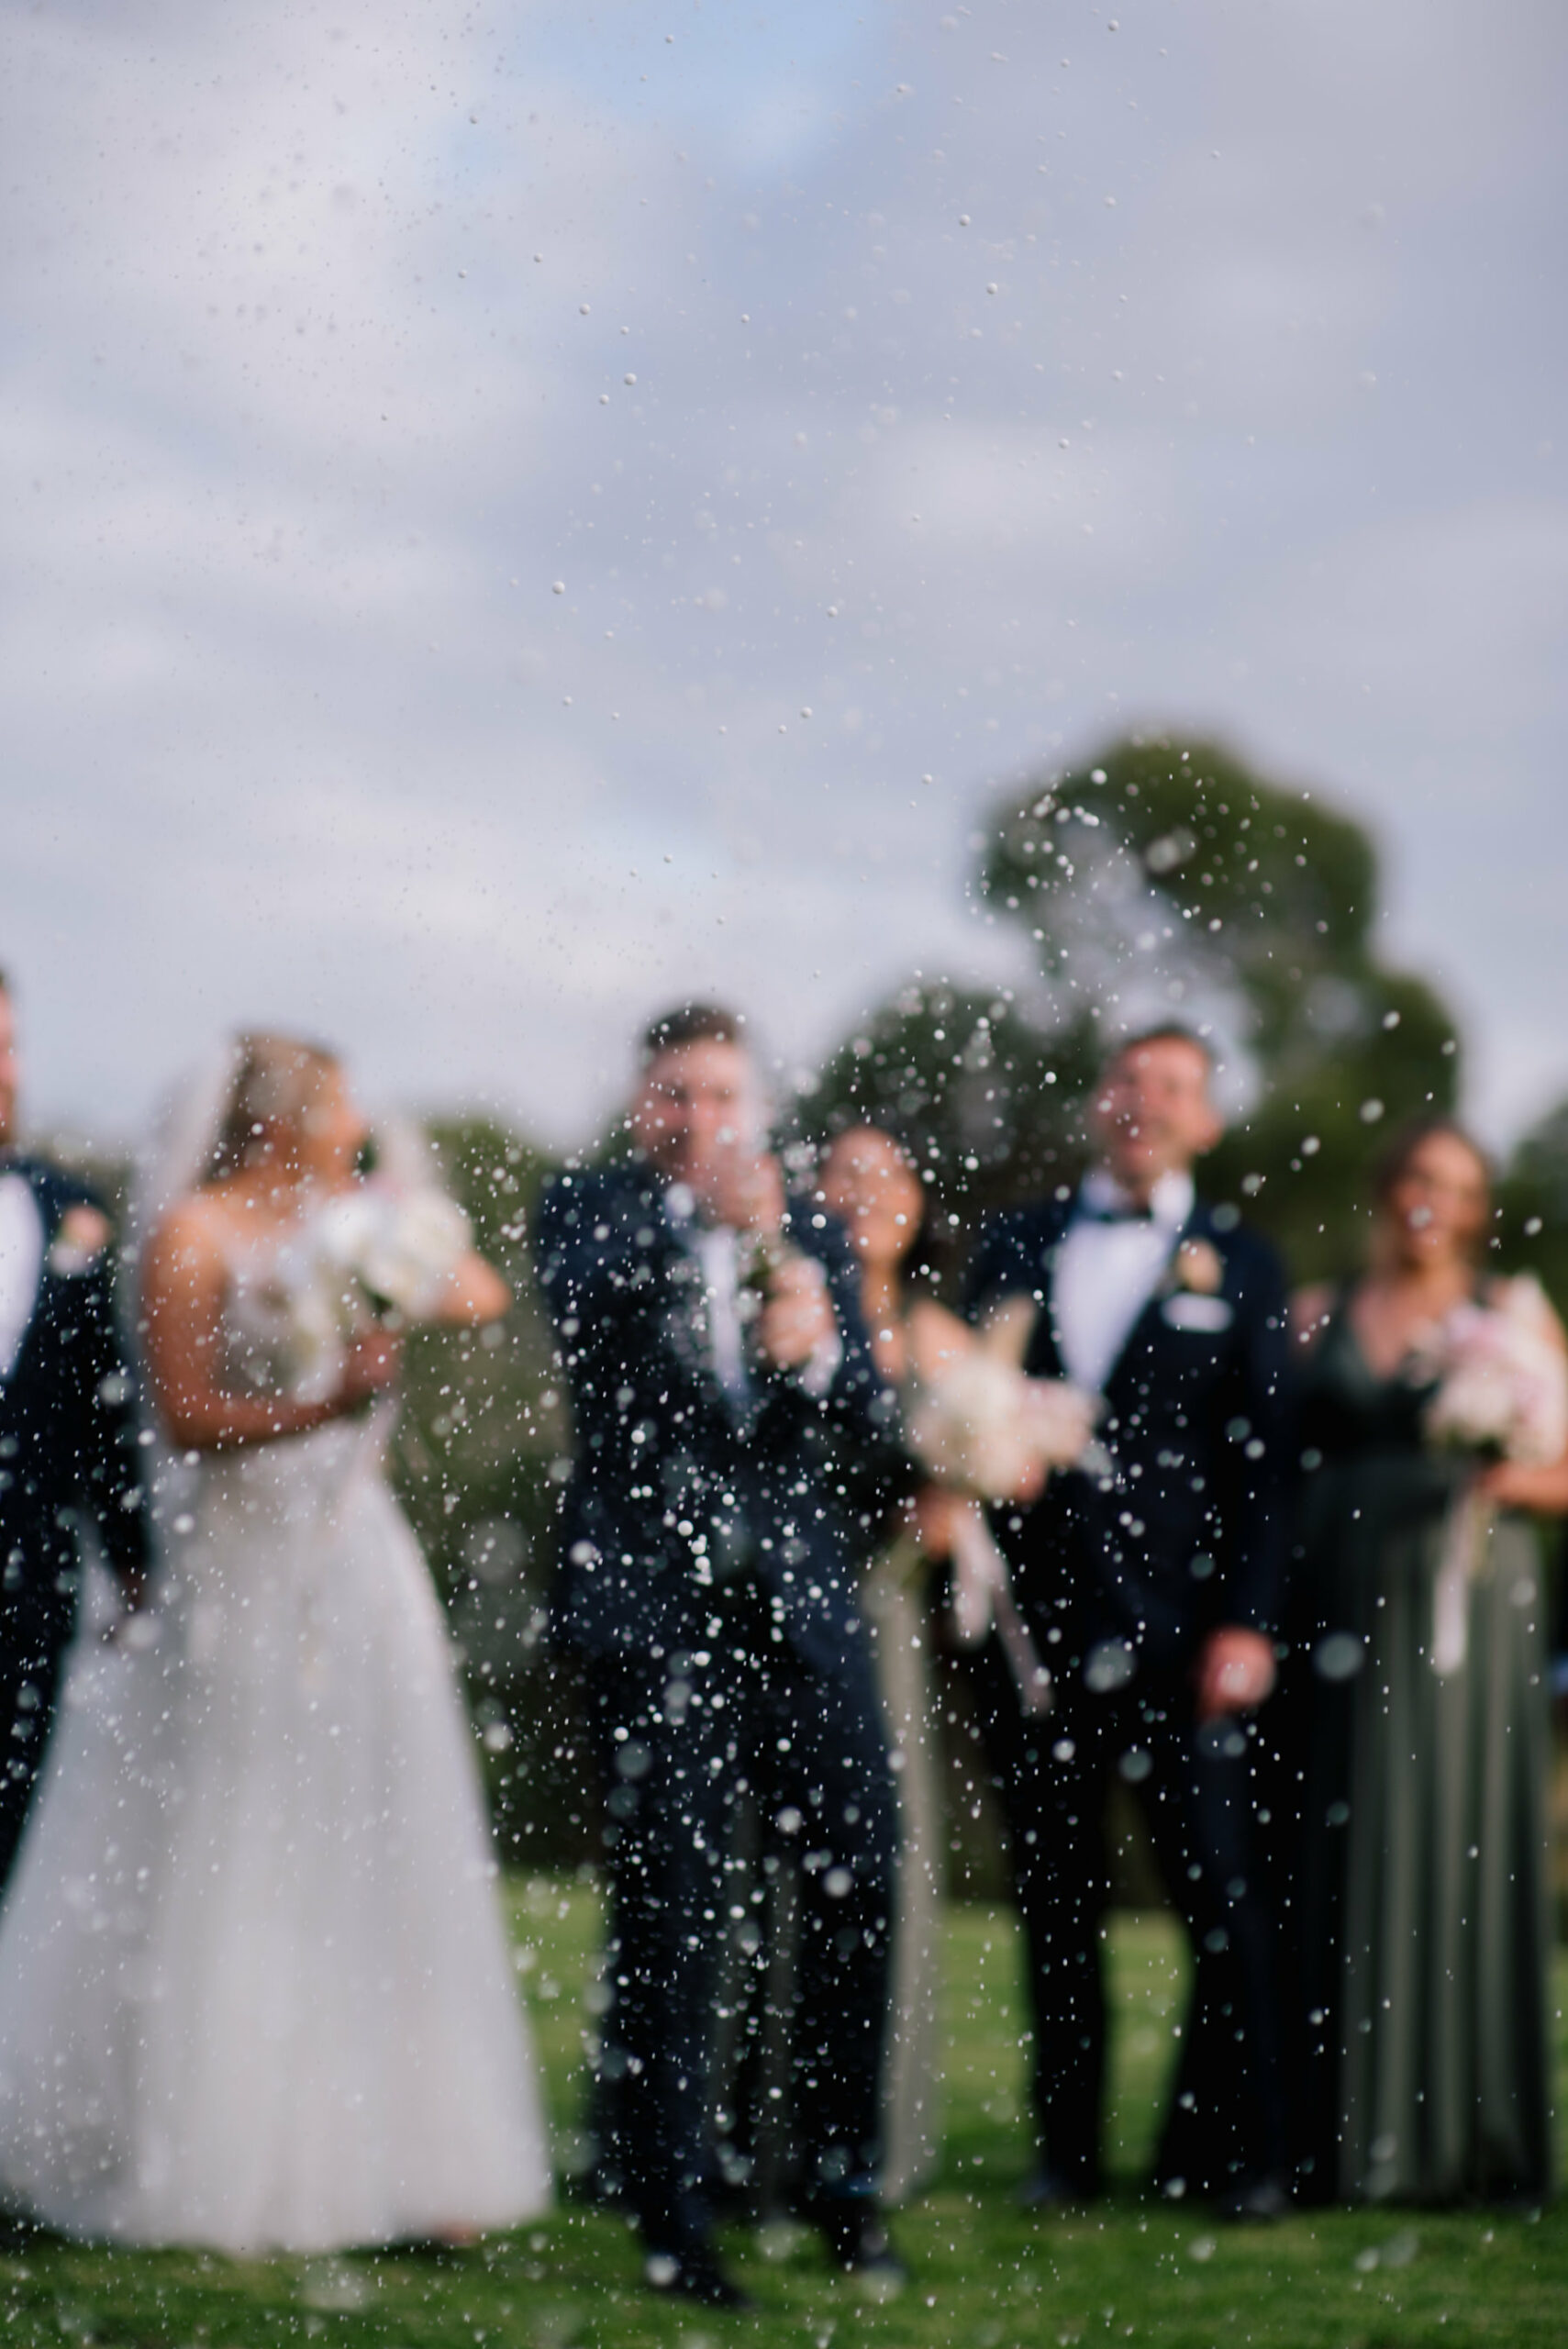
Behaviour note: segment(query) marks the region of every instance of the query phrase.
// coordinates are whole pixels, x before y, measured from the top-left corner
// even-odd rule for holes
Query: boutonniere
[[[1175,1253],[1173,1267],[1174,1286],[1195,1296],[1218,1297],[1223,1286],[1225,1268],[1222,1255],[1210,1241],[1203,1239],[1186,1239],[1181,1242]]]
[[[50,1273],[67,1277],[83,1275],[95,1264],[111,1237],[109,1222],[100,1210],[82,1203],[65,1209],[46,1260]]]
[[[1232,1306],[1221,1296],[1225,1269],[1223,1257],[1211,1242],[1203,1239],[1185,1239],[1179,1244],[1171,1260],[1162,1292],[1162,1318],[1168,1326],[1183,1332],[1216,1336],[1230,1328],[1234,1318]]]

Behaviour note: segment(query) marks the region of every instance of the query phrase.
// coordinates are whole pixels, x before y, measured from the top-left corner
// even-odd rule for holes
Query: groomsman
[[[601,2087],[656,2288],[723,2306],[741,2297],[716,2262],[710,2242],[707,2064],[716,1954],[728,1907],[725,1863],[732,1804],[750,1792],[802,1852],[803,1925],[795,2024],[795,2115],[810,2181],[810,2212],[845,2269],[901,2273],[878,2216],[876,2191],[879,2067],[884,2022],[895,1825],[885,1742],[851,1567],[862,1550],[847,1516],[848,1470],[891,1448],[846,1243],[826,1217],[785,1195],[778,1163],[760,1148],[756,1082],[735,1016],[700,1005],[674,1010],[645,1033],[632,1163],[562,1174],[540,1202],[535,1254],[572,1387],[576,1442],[551,1617],[555,1642],[584,1659],[593,1734],[606,1787],[612,2007],[605,2021]]]
[[[0,1887],[11,1868],[50,1739],[62,1661],[74,1630],[81,1573],[76,1535],[84,1523],[134,1598],[148,1563],[148,1532],[139,1476],[133,1379],[120,1342],[115,1314],[108,1220],[85,1188],[61,1170],[13,1149],[18,1072],[13,999],[0,974]]]
[[[982,1235],[967,1287],[972,1317],[1020,1295],[1039,1305],[1025,1365],[1033,1375],[1067,1377],[1105,1398],[1092,1466],[1052,1478],[1038,1504],[994,1515],[1018,1605],[1052,1680],[1049,1709],[1029,1708],[994,1639],[973,1660],[982,1724],[1007,1819],[1016,1893],[1026,1930],[1034,2020],[1034,2097],[1042,2166],[1024,2190],[1030,2204],[1086,2200],[1100,2192],[1106,2024],[1100,1930],[1109,1889],[1105,1814],[1113,1776],[1140,1800],[1162,1876],[1192,1944],[1194,1986],[1156,2175],[1165,2193],[1209,2196],[1232,2216],[1268,2216],[1283,2206],[1285,2166],[1273,1925],[1252,1835],[1257,1710],[1271,1690],[1284,1557],[1286,1427],[1284,1289],[1274,1254],[1230,1209],[1197,1198],[1191,1169],[1221,1135],[1207,1046],[1187,1030],[1169,1026],[1135,1038],[1113,1052],[1091,1102],[1090,1124],[1099,1160],[1074,1193],[999,1218]]]

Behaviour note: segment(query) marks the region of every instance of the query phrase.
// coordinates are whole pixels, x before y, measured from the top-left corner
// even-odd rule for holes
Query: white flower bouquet
[[[982,1342],[951,1355],[937,1375],[915,1383],[906,1411],[906,1434],[912,1453],[937,1481],[987,1501],[1004,1501],[1036,1490],[1049,1470],[1072,1465],[1087,1445],[1095,1420],[1093,1401],[1064,1381],[1030,1378]]]
[[[345,1344],[374,1322],[392,1325],[421,1319],[432,1311],[447,1281],[471,1245],[469,1219],[454,1202],[436,1188],[396,1189],[372,1179],[328,1199],[309,1219],[284,1269],[288,1318],[288,1365],[294,1385],[307,1386],[336,1368]]]
[[[1026,1302],[1020,1310],[1005,1308],[979,1335],[937,1311],[940,1338],[926,1348],[906,1387],[905,1432],[908,1451],[935,1481],[962,1498],[951,1521],[951,1621],[959,1645],[973,1649],[995,1627],[1026,1714],[1043,1716],[1052,1706],[1052,1678],[1012,1597],[1007,1565],[986,1522],[981,1503],[1033,1498],[1051,1471],[1076,1464],[1090,1447],[1096,1401],[1064,1380],[1029,1377],[1021,1368],[1035,1308]]]
[[[1425,1432],[1432,1445],[1531,1465],[1550,1464],[1568,1447],[1568,1367],[1546,1297],[1533,1276],[1523,1275],[1496,1284],[1487,1303],[1464,1303],[1451,1312],[1417,1360],[1418,1374],[1439,1382],[1425,1414]]]

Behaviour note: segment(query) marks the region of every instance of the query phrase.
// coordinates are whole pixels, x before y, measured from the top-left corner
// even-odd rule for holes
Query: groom
[[[756,1081],[736,1017],[712,1007],[683,1006],[646,1031],[631,1163],[561,1175],[540,1202],[535,1254],[573,1390],[576,1453],[551,1614],[555,1642],[584,1659],[593,1735],[606,1787],[612,2009],[606,2021],[602,2083],[655,2288],[722,2306],[741,2299],[714,2258],[708,2206],[707,2069],[716,1954],[729,1906],[726,1866],[732,1806],[750,1793],[801,1850],[802,1947],[797,1978],[795,2099],[815,2220],[845,2270],[901,2273],[879,2220],[874,2192],[895,1827],[886,1746],[851,1573],[859,1547],[844,1499],[851,1466],[874,1462],[888,1440],[847,1246],[825,1217],[785,1197],[780,1168],[760,1147]]]
[[[87,1525],[132,1598],[138,1593],[148,1562],[148,1530],[139,1475],[133,1381],[119,1339],[114,1305],[109,1222],[85,1189],[64,1172],[13,1150],[18,1072],[13,999],[0,974],[0,1887],[10,1871],[50,1740],[61,1665],[74,1629],[80,1580],[77,1530]]]
[[[1007,1819],[1017,1896],[1026,1927],[1034,2015],[1036,2119],[1044,2166],[1024,2191],[1029,2204],[1087,2199],[1099,2192],[1106,2022],[1100,1933],[1108,1891],[1106,1805],[1115,1777],[1140,1801],[1168,1894],[1189,1933],[1195,1975],[1176,2084],[1157,2165],[1165,2192],[1207,2195],[1230,2215],[1265,2217],[1283,2206],[1284,2159],[1273,1926],[1253,1844],[1254,1711],[1271,1691],[1282,1568],[1287,1443],[1284,1294],[1276,1259],[1229,1208],[1209,1208],[1195,1194],[1192,1166],[1220,1137],[1208,1048],[1195,1034],[1169,1026],[1131,1040],[1113,1053],[1092,1097],[1089,1124],[1099,1159],[1075,1194],[1000,1218],[982,1235],[968,1286],[973,1317],[1011,1297],[1038,1304],[1026,1369],[1069,1379],[1105,1398],[1095,1468],[1054,1477],[1031,1508],[996,1511],[993,1527],[1011,1566],[1015,1598],[1053,1679],[1051,1710],[1029,1714],[994,1639],[973,1664],[981,1720]]]

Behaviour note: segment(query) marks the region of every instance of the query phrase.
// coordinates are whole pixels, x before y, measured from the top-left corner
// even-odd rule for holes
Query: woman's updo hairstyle
[[[204,1179],[209,1182],[239,1171],[255,1159],[267,1128],[280,1124],[299,1126],[318,1097],[324,1083],[340,1066],[337,1055],[316,1042],[274,1032],[251,1031],[236,1038],[237,1069],[212,1161]]]

